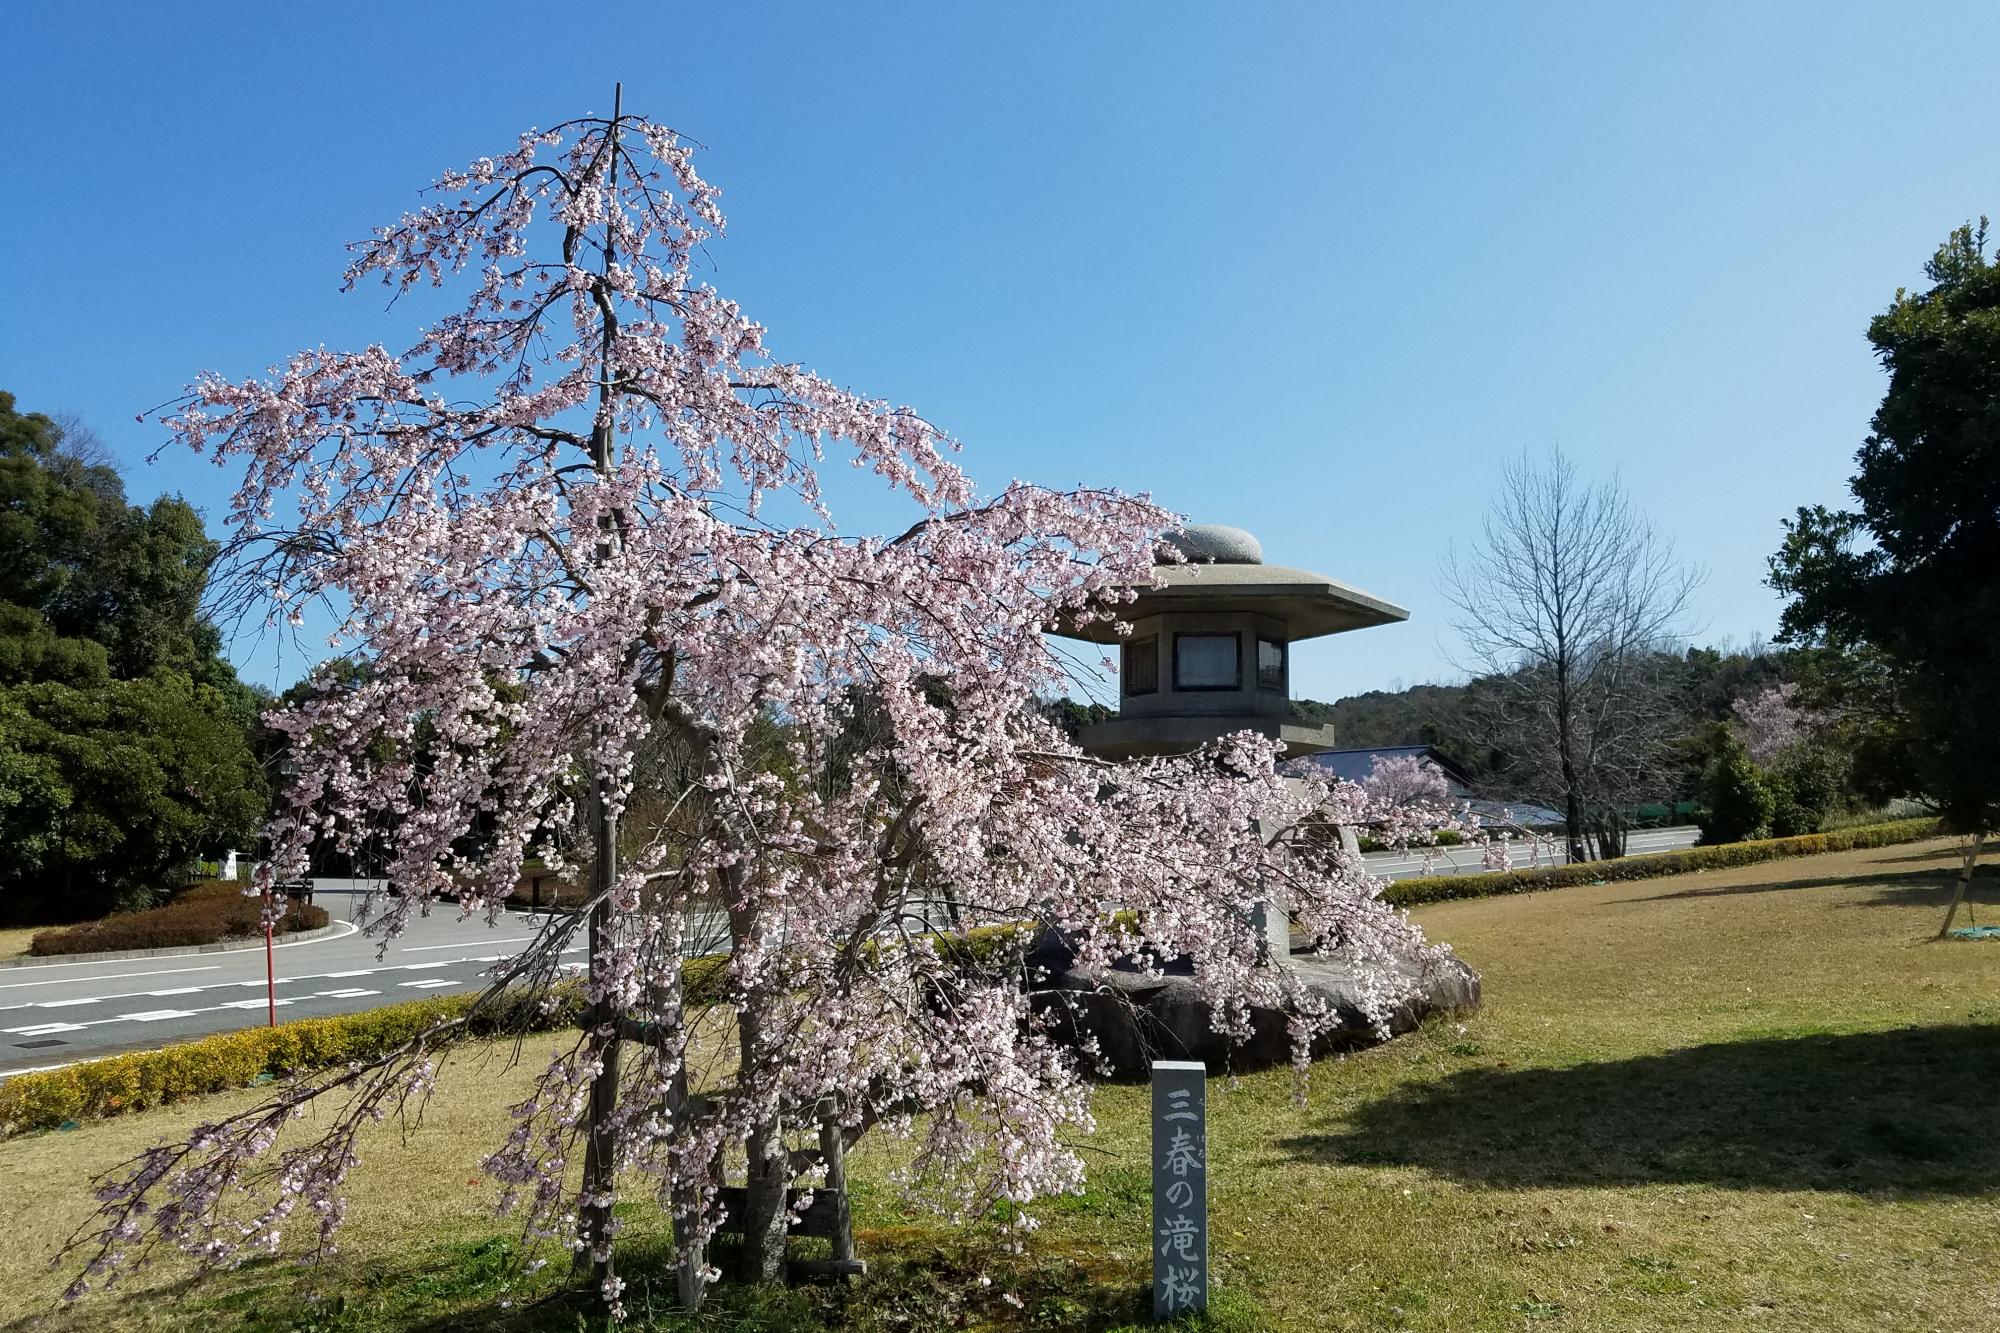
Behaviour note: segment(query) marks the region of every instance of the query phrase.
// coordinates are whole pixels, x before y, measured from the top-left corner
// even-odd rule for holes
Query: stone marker
[[[1205,1065],[1197,1061],[1155,1061],[1152,1065],[1153,1222],[1153,1307],[1156,1320],[1205,1309],[1208,1302],[1208,1201],[1205,1120]]]

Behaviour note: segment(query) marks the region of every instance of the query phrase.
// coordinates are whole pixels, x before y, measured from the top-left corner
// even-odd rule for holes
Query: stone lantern
[[[1140,589],[1121,615],[1133,628],[1124,638],[1109,621],[1073,626],[1058,631],[1065,636],[1120,647],[1118,717],[1083,729],[1078,744],[1092,755],[1113,759],[1181,753],[1226,734],[1247,729],[1284,742],[1288,756],[1334,749],[1333,725],[1303,723],[1291,717],[1290,646],[1297,641],[1408,619],[1406,610],[1319,574],[1265,563],[1258,539],[1240,528],[1218,525],[1192,525],[1167,539],[1187,560],[1158,565],[1162,586]]]
[[[1333,726],[1298,722],[1291,717],[1290,646],[1300,640],[1408,619],[1408,611],[1321,575],[1264,563],[1260,543],[1238,527],[1195,525],[1167,539],[1186,560],[1158,564],[1161,586],[1141,588],[1119,614],[1132,630],[1122,637],[1111,622],[1065,625],[1054,632],[1120,650],[1119,709],[1116,718],[1082,729],[1078,743],[1092,755],[1114,760],[1186,752],[1226,734],[1248,729],[1283,742],[1288,756],[1334,748]],[[1188,960],[1121,961],[1106,969],[1077,967],[1072,945],[1059,929],[1044,930],[1029,956],[1030,970],[1045,979],[1034,1001],[1060,1039],[1083,1043],[1118,1076],[1140,1078],[1161,1058],[1202,1060],[1210,1073],[1277,1065],[1291,1059],[1290,1015],[1282,1008],[1251,1008],[1251,1040],[1240,1046],[1217,1030]],[[1263,963],[1289,970],[1304,991],[1343,1019],[1314,1046],[1314,1054],[1379,1039],[1380,1030],[1360,1019],[1365,976],[1342,946],[1293,956],[1286,904],[1261,892],[1246,905]],[[1386,962],[1412,983],[1411,998],[1387,1019],[1390,1032],[1407,1031],[1428,1015],[1478,1007],[1478,975],[1457,958],[1418,951]],[[1349,853],[1360,855],[1351,828],[1339,832]],[[1261,828],[1266,839],[1282,836],[1282,829]]]

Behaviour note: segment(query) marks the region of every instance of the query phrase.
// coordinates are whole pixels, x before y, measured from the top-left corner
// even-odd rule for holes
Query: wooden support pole
[[[1947,937],[1960,906],[1965,898],[1987,835],[1983,830],[1974,834],[1967,850],[1954,894],[1951,900],[1945,920],[1936,938],[1941,940]]]
[[[844,1160],[845,1148],[839,1114],[839,1099],[833,1095],[822,1099],[819,1105],[819,1142],[826,1164],[826,1188],[835,1200],[835,1226],[832,1241],[832,1257],[835,1264],[860,1271],[855,1258],[850,1206]]]

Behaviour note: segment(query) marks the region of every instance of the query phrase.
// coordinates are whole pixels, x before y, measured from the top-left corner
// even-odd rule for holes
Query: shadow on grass
[[[626,1333],[901,1333],[967,1327],[995,1330],[1072,1329],[1090,1333],[1130,1333],[1153,1328],[1143,1264],[1111,1262],[1101,1246],[1036,1240],[1025,1253],[1002,1252],[988,1239],[906,1227],[893,1227],[857,1235],[870,1271],[856,1282],[758,1286],[724,1282],[713,1289],[701,1313],[676,1312],[676,1279],[663,1237],[635,1234],[621,1247]],[[446,1246],[428,1262],[302,1279],[276,1265],[224,1295],[209,1295],[196,1283],[176,1294],[191,1315],[186,1325],[240,1328],[249,1333],[569,1333],[610,1327],[596,1291],[560,1276],[524,1279],[513,1240],[495,1237],[474,1244]],[[1248,1333],[1264,1324],[1255,1306],[1232,1290],[1205,1315],[1166,1326],[1184,1333]],[[735,1268],[735,1245],[719,1242],[709,1257],[726,1271]]]
[[[1814,1189],[1907,1196],[1976,1195],[2000,1189],[2000,1137],[1992,1133],[1992,1110],[2000,1098],[2000,1025],[1963,1025],[1712,1044],[1649,1057],[1555,1069],[1480,1068],[1457,1073],[1362,1106],[1338,1132],[1292,1138],[1281,1146],[1298,1157],[1330,1163],[1413,1165],[1468,1183],[1505,1188],[1683,1183],[1750,1189]]]
[[[1616,905],[1762,894],[1794,890],[1862,885],[1881,890],[1863,902],[1844,906],[1945,906],[1954,890],[1960,867],[1953,865],[1927,869],[1838,877],[1805,877],[1781,881],[1709,887],[1694,886],[1677,891],[1621,900]],[[1981,864],[1976,869],[1967,900],[1979,905],[2000,906],[2000,864]]]
[[[1904,864],[1924,862],[1934,862],[1940,865],[1947,865],[1955,871],[1962,863],[1964,852],[1964,843],[1962,839],[1953,845],[1928,850],[1875,858],[1881,864]],[[1996,864],[1986,859],[2000,853],[2000,847],[1990,839],[1982,854],[1982,865]]]

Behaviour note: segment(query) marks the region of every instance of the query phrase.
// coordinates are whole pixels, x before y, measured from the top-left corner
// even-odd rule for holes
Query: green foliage
[[[97,921],[36,933],[28,952],[40,956],[99,953],[116,950],[200,946],[228,939],[253,937],[262,934],[261,899],[244,895],[241,884],[217,880],[194,887],[161,907],[112,915]],[[290,904],[276,925],[276,934],[288,934],[325,928],[331,919],[324,908],[300,902]]]
[[[1702,793],[1703,805],[1697,816],[1703,831],[1704,843],[1733,843],[1767,837],[1778,802],[1748,753],[1727,724],[1718,724],[1710,749],[1710,757],[1703,776]]]
[[[75,919],[118,905],[142,903],[197,851],[247,845],[263,806],[265,784],[245,742],[260,702],[220,656],[218,633],[199,614],[204,581],[215,550],[194,510],[174,496],[141,508],[127,503],[120,478],[92,437],[38,414],[18,413],[11,395],[0,391],[0,913],[12,918]]]
[[[37,906],[59,920],[145,902],[183,865],[217,844],[249,846],[264,807],[264,782],[246,744],[244,730],[221,691],[164,670],[142,680],[112,680],[90,689],[44,681],[0,690],[0,888],[22,916]]]
[[[2000,695],[2000,642],[1992,628],[2000,619],[2000,265],[1986,255],[1986,222],[1956,229],[1926,267],[1932,287],[1919,293],[1899,290],[1889,309],[1872,321],[1867,334],[1891,379],[1849,481],[1855,508],[1838,511],[1815,505],[1799,509],[1771,566],[1771,585],[1792,599],[1782,616],[1783,637],[1854,662],[1851,669],[1826,673],[1843,703],[1901,737],[1912,776],[1956,831],[2000,825]]]
[[[1854,764],[1848,756],[1824,744],[1802,743],[1784,750],[1765,771],[1766,782],[1773,798],[1772,832],[1778,838],[1819,831],[1848,797]]]
[[[0,391],[0,603],[9,608],[0,622],[0,683],[50,679],[90,685],[106,678],[137,678],[163,668],[211,680],[217,663],[215,634],[198,616],[206,574],[215,550],[194,510],[178,497],[163,497],[145,509],[127,503],[117,471],[92,456],[103,452],[94,441],[39,414],[17,413],[12,395]]]
[[[1422,684],[1395,691],[1373,691],[1343,698],[1332,704],[1308,699],[1294,700],[1291,711],[1298,720],[1314,724],[1332,722],[1337,743],[1341,748],[1378,748],[1413,745],[1433,745],[1445,759],[1476,779],[1489,775],[1501,765],[1503,758],[1479,739],[1481,729],[1476,716],[1479,681],[1468,685]]]
[[[1053,701],[1042,701],[1039,706],[1044,715],[1059,727],[1071,741],[1075,741],[1083,728],[1110,720],[1117,716],[1117,709],[1097,702],[1081,702],[1064,697]]]
[[[1936,819],[1922,818],[1867,825],[1834,832],[1705,846],[1678,851],[1535,869],[1454,876],[1415,877],[1391,882],[1382,895],[1385,901],[1406,909],[1428,903],[1527,893],[1598,883],[1642,880],[1824,853],[1888,846],[1934,838],[1942,831]]]

